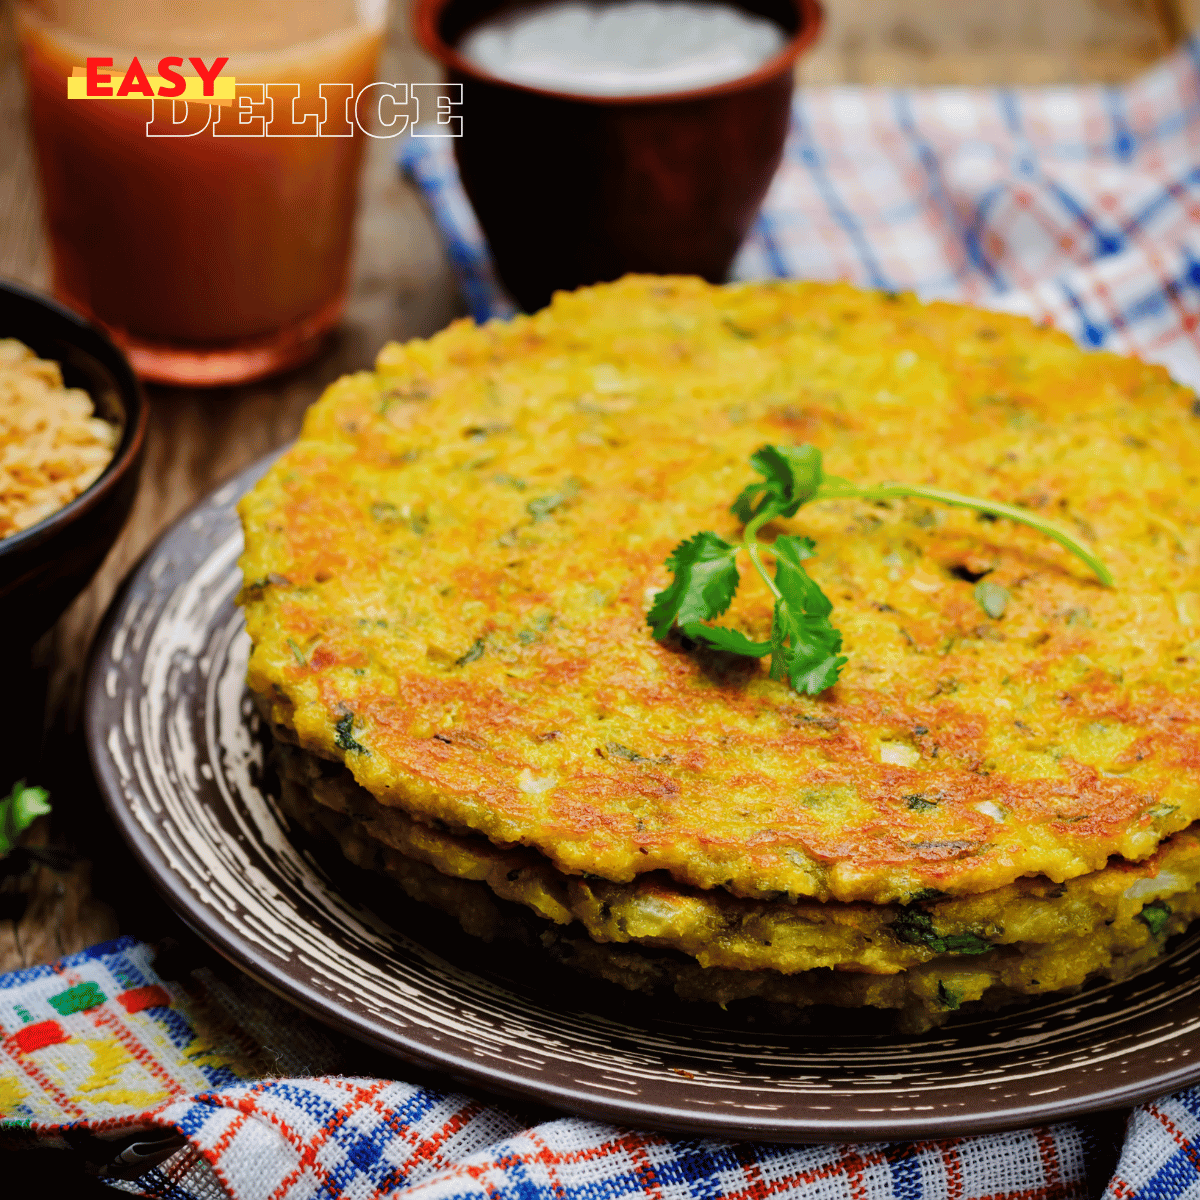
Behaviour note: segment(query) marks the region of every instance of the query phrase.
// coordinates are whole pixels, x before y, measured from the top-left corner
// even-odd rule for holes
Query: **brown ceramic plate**
[[[248,643],[235,602],[241,535],[233,506],[266,466],[259,463],[212,496],[172,528],[137,568],[111,610],[96,645],[88,686],[87,729],[92,760],[114,818],[171,905],[209,942],[255,977],[314,1015],[400,1058],[492,1090],[634,1125],[776,1141],[897,1139],[1001,1129],[1131,1104],[1200,1081],[1200,931],[1184,937],[1154,969],[1132,980],[906,1038],[870,1030],[856,1015],[838,1032],[820,1025],[786,1031],[708,1006],[654,1002],[575,976],[529,949],[484,946],[439,916],[415,907],[382,881],[347,867],[337,852],[293,834],[276,804],[244,678]]]

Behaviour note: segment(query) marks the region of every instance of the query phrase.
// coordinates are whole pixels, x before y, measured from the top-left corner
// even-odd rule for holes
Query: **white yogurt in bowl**
[[[455,50],[477,68],[506,82],[576,95],[599,96],[658,95],[718,85],[748,76],[783,49],[790,36],[772,20],[711,0],[612,0],[606,3],[589,3],[584,0],[552,0],[546,3],[492,16],[469,30],[456,45]]]

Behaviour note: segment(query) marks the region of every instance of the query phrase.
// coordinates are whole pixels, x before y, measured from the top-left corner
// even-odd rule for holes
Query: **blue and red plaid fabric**
[[[1200,40],[1192,40],[1153,71],[1125,87],[955,88],[908,89],[836,87],[802,89],[795,98],[783,162],[732,272],[735,278],[843,279],[865,286],[961,300],[1050,320],[1087,347],[1102,347],[1164,363],[1180,381],[1200,387]],[[451,139],[415,139],[402,147],[401,165],[422,190],[438,224],[472,316],[478,321],[511,315],[515,308],[495,277],[484,239],[458,178]]]
[[[212,1196],[216,1187],[235,1200],[408,1196],[431,1200],[753,1200],[791,1193],[815,1200],[1082,1200],[1093,1194],[1087,1170],[1104,1152],[1090,1128],[1071,1124],[986,1136],[911,1143],[796,1147],[675,1139],[570,1117],[532,1125],[520,1116],[471,1098],[388,1080],[331,1076],[247,1081],[236,1078],[245,1036],[220,1044],[199,1030],[185,989],[153,972],[151,948],[125,937],[46,966],[0,977],[0,1132],[19,1130],[55,1140],[84,1128],[111,1138],[123,1130],[170,1129],[187,1139],[181,1150],[125,1187],[168,1200]],[[1195,1097],[1190,1093],[1139,1111],[1152,1130],[1141,1142],[1156,1149],[1154,1164],[1141,1156],[1111,1197],[1176,1197],[1186,1192],[1139,1187],[1151,1168],[1168,1173],[1178,1158],[1199,1190],[1200,1176],[1186,1157],[1200,1128]],[[260,1032],[271,1040],[295,1036],[295,1013]]]
[[[405,1084],[361,1078],[266,1082],[204,1098],[205,1106],[177,1106],[160,1115],[190,1134],[202,1151],[221,1162],[216,1173],[236,1197],[404,1196],[432,1200],[758,1200],[774,1194],[802,1194],[806,1200],[999,1200],[1066,1200],[1086,1197],[1086,1157],[1095,1151],[1086,1134],[1070,1125],[954,1141],[810,1148],[677,1140],[569,1117],[528,1127],[462,1096],[437,1094]]]
[[[6,1133],[62,1142],[84,1129],[114,1140],[121,1132],[172,1131],[183,1138],[170,1157],[121,1187],[162,1200],[326,1200],[401,1197],[429,1200],[761,1200],[794,1194],[809,1200],[1092,1200],[1106,1184],[1095,1171],[1110,1155],[1091,1126],[1070,1123],[993,1135],[902,1143],[804,1147],[680,1139],[574,1118],[537,1123],[476,1099],[395,1081],[327,1075],[250,1081],[237,1078],[249,1055],[244,1027],[223,1040],[203,1031],[187,989],[154,973],[150,947],[124,937],[45,966],[0,977],[0,1147]],[[1104,1200],[1178,1200],[1200,1196],[1200,1092],[1188,1091],[1137,1110]],[[259,1021],[259,1036],[275,1043],[303,1036],[304,1018],[279,1009],[274,1021]]]

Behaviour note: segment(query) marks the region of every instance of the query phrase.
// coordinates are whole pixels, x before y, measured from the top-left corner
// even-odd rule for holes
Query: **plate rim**
[[[518,1101],[540,1103],[569,1114],[672,1133],[796,1144],[822,1144],[837,1140],[896,1141],[981,1134],[1039,1126],[1086,1115],[1126,1108],[1200,1082],[1200,1038],[1195,1058],[1151,1080],[1114,1085],[1084,1097],[1075,1095],[1033,1103],[1009,1102],[1002,1108],[958,1115],[907,1116],[897,1113],[843,1117],[753,1115],[717,1105],[700,1111],[638,1098],[620,1099],[551,1082],[539,1082],[495,1064],[462,1057],[435,1044],[424,1043],[400,1029],[381,1034],[367,1016],[338,1008],[332,999],[259,954],[222,921],[216,908],[201,903],[158,851],[124,799],[124,789],[106,745],[107,725],[101,726],[99,711],[108,698],[104,675],[111,666],[112,633],[131,595],[144,581],[159,550],[232,486],[240,497],[282,452],[283,448],[261,458],[225,480],[167,526],[129,569],[104,613],[88,653],[84,675],[84,731],[89,761],[109,816],[156,889],[191,930],[245,974],[312,1017],[384,1053],[396,1062],[447,1075],[452,1082]]]

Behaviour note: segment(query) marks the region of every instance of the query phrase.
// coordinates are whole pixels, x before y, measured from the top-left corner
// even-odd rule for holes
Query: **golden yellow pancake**
[[[500,900],[515,902],[555,925],[573,927],[595,941],[669,949],[693,957],[701,966],[753,971],[768,969],[787,974],[822,968],[892,975],[946,955],[969,957],[1018,943],[1045,944],[1084,936],[1139,917],[1148,928],[1159,929],[1174,911],[1175,899],[1200,887],[1200,825],[1178,833],[1138,864],[1115,858],[1103,869],[1058,885],[1042,877],[1024,878],[986,894],[926,900],[906,906],[800,900],[795,903],[745,900],[718,889],[705,891],[674,883],[664,872],[644,874],[626,885],[558,872],[547,859],[523,847],[500,848],[478,835],[453,834],[415,820],[376,801],[341,767],[279,742],[273,754],[293,809],[339,816],[342,834],[398,853],[449,878],[482,882]]]
[[[627,883],[650,873],[755,900],[911,901],[932,889],[957,896],[992,891],[1033,873],[1060,882],[1101,869],[1113,854],[1136,862],[1200,816],[1200,428],[1191,394],[1154,365],[1077,348],[1064,336],[1013,317],[824,284],[782,283],[713,287],[696,280],[636,277],[560,297],[542,313],[479,327],[461,321],[429,340],[385,347],[374,370],[338,380],[308,413],[301,438],[241,504],[250,685],[304,748],[339,759],[370,794],[419,821],[535,850],[561,873]],[[767,530],[814,538],[810,573],[830,598],[848,662],[837,685],[812,698],[768,678],[766,662],[690,650],[676,638],[655,642],[645,618],[673,547],[700,530],[741,536],[729,504],[753,475],[747,459],[760,445],[816,444],[829,472],[865,484],[899,479],[1007,501],[1053,519],[1105,559],[1116,580],[1111,589],[1047,537],[1018,524],[915,501],[813,503]],[[724,622],[761,641],[771,628],[771,595],[748,569]],[[1005,590],[1003,611],[986,611],[974,595],[978,576]]]
[[[1027,997],[1075,990],[1094,977],[1120,980],[1155,961],[1172,935],[1182,932],[1200,912],[1200,889],[1193,885],[1145,908],[1125,904],[1087,928],[1064,920],[1059,936],[1049,941],[1011,941],[978,954],[942,953],[900,971],[880,975],[861,969],[816,968],[786,973],[771,968],[751,970],[706,965],[653,939],[596,941],[593,930],[578,923],[562,927],[533,914],[529,909],[500,899],[485,882],[446,873],[373,837],[362,822],[317,803],[302,785],[285,776],[281,796],[284,810],[311,834],[335,838],[348,861],[389,877],[412,898],[454,916],[468,933],[485,939],[514,938],[529,944],[538,938],[552,957],[587,975],[599,977],[634,992],[675,994],[680,1000],[723,1004],[752,999],[799,1010],[815,1005],[896,1010],[900,1029],[916,1033],[938,1025],[963,1006],[995,1008]],[[997,895],[997,919],[1007,920],[1029,907],[1066,913],[1088,894],[1072,890],[1064,901]],[[1091,877],[1099,894],[1128,882],[1121,868],[1111,867]],[[1159,876],[1164,887],[1184,886],[1184,879],[1171,880],[1165,865]],[[1195,841],[1191,841],[1185,856],[1194,857]],[[786,1008],[775,1017],[786,1020]]]

